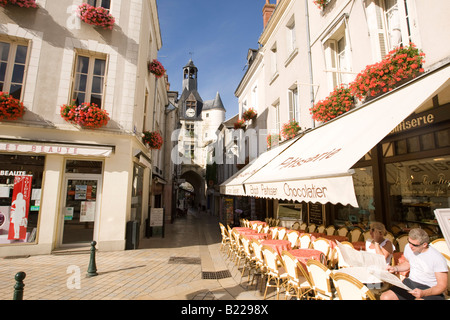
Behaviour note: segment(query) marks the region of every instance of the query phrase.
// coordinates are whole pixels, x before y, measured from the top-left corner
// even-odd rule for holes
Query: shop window
[[[359,207],[357,208],[350,206],[336,205],[336,209],[337,209],[334,221],[336,225],[357,225],[365,229],[368,228],[369,222],[375,221],[374,191],[374,187],[372,167],[364,167],[360,168],[354,168],[355,172],[353,176],[354,187],[357,200]]]
[[[446,130],[437,131],[436,134],[436,144],[438,148],[446,147],[450,146],[450,129],[444,129]]]
[[[450,155],[445,157],[421,159],[394,163],[386,164],[386,175],[389,197],[391,220],[394,224],[398,224],[407,227],[428,227],[438,234],[438,225],[435,219],[434,210],[438,208],[448,208],[450,205],[450,189],[448,188],[450,181]]]
[[[111,0],[88,0],[87,3],[93,6],[98,7],[102,7],[106,9],[110,9],[111,7]]]
[[[89,161],[71,160],[67,160],[66,164],[66,168],[65,172],[68,173],[73,173],[94,174],[102,174],[102,170],[103,164],[101,161]]]
[[[435,149],[434,136],[433,132],[428,134],[425,134],[421,136],[422,149],[425,150],[430,150]]]
[[[9,154],[0,154],[0,244],[21,243],[31,243],[36,241],[36,235],[38,226],[42,187],[43,174],[45,161],[45,157],[39,156],[25,156]],[[29,188],[29,179],[31,179],[31,188]]]
[[[15,98],[20,100],[22,95],[25,75],[27,55],[28,53],[28,47],[26,43],[19,42],[6,42],[0,41],[0,92],[8,92]]]

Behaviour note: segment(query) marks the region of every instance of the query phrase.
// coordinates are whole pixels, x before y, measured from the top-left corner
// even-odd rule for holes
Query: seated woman
[[[383,238],[386,234],[386,228],[382,223],[378,222],[373,222],[370,226],[370,233],[371,239],[366,240],[366,251],[382,255],[386,258],[386,264],[390,265],[393,256],[394,246],[390,240]]]

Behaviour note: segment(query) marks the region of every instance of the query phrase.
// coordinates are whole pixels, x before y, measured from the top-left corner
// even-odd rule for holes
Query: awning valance
[[[349,112],[344,115],[317,128],[308,132],[262,168],[243,182],[248,196],[252,196],[288,200],[325,203],[329,202],[347,204],[358,207],[351,172],[352,166],[386,136],[402,121],[441,90],[450,84],[450,66],[447,65],[435,71],[425,74],[385,95]]]

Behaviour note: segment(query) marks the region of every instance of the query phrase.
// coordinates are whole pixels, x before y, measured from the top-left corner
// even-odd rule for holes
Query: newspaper
[[[371,282],[376,282],[377,278],[381,282],[386,282],[409,291],[413,290],[407,286],[397,277],[388,271],[386,269],[386,262],[384,256],[364,251],[358,251],[352,248],[342,245],[338,240],[336,242],[346,263],[350,265],[350,268],[344,268],[342,271],[353,276],[364,283]]]

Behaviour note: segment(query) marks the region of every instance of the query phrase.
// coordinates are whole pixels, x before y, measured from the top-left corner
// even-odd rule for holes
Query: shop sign
[[[93,146],[93,147],[77,145],[63,145],[41,144],[32,144],[0,142],[0,152],[4,151],[9,152],[37,153],[50,154],[72,155],[95,156],[103,156],[107,157],[111,155],[112,151],[112,147],[101,147]]]
[[[11,206],[10,222],[10,226],[8,236],[8,240],[26,240],[26,233],[28,222],[28,217],[31,192],[32,182],[32,176],[16,176],[14,182],[13,194]]]

